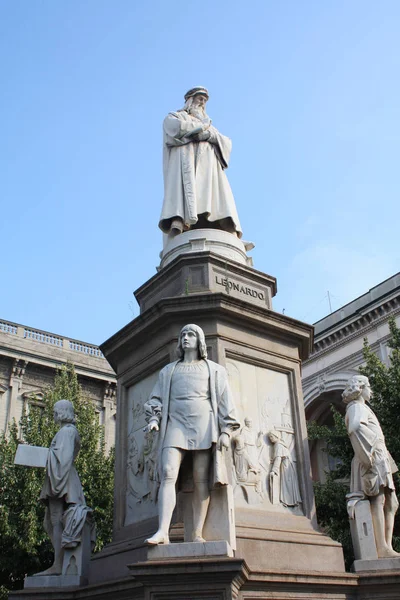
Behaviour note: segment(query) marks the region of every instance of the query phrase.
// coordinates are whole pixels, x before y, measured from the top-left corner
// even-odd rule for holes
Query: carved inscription
[[[265,295],[264,293],[243,285],[230,280],[230,279],[219,277],[217,274],[215,277],[216,284],[225,287],[227,291],[231,290],[236,291],[242,294],[261,300],[265,300]]]

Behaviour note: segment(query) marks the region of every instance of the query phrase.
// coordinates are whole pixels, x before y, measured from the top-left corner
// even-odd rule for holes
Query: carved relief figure
[[[263,494],[261,481],[260,466],[258,458],[262,444],[262,433],[256,435],[252,426],[252,420],[246,416],[244,426],[238,432],[233,434],[234,456],[234,461],[236,476],[238,484],[242,486],[246,499],[251,504],[254,500],[253,495],[249,489],[243,489],[243,486],[252,486],[259,496],[258,501],[262,500]]]
[[[185,94],[185,103],[182,109],[168,114],[163,123],[164,138],[163,145],[164,199],[159,225],[162,231],[173,236],[192,228],[207,227],[224,230],[242,237],[241,228],[232,192],[224,170],[228,167],[231,149],[231,140],[224,136],[212,125],[205,108],[209,97],[207,89],[203,87],[195,87]]]
[[[279,433],[275,430],[271,430],[268,434],[268,438],[273,446],[272,455],[272,464],[270,474],[270,482],[271,502],[274,504],[278,503],[275,494],[279,489],[279,500],[284,506],[291,507],[298,506],[301,502],[301,498],[298,483],[297,475],[295,467],[292,461],[289,449],[282,439]]]
[[[346,409],[345,423],[354,452],[351,468],[351,477],[349,503],[356,497],[360,499],[367,497],[370,502],[371,512],[378,558],[400,556],[392,547],[392,539],[395,515],[398,508],[398,501],[396,496],[392,473],[396,472],[397,468],[386,447],[384,436],[377,417],[367,404],[371,397],[370,385],[367,377],[356,375],[349,380],[342,396]]]
[[[158,453],[157,442],[158,440],[156,432],[153,430],[145,433],[143,452],[144,471],[148,482],[149,488],[147,495],[149,500],[153,502],[157,502],[160,479],[158,471],[157,459]]]
[[[184,327],[180,332],[178,346],[179,360],[169,364],[161,370],[158,381],[145,405],[149,431],[159,431],[159,459],[160,485],[158,501],[159,507],[159,530],[146,542],[151,545],[169,543],[169,529],[176,500],[175,486],[184,456],[190,452],[193,462],[193,541],[198,542],[204,541],[203,530],[210,500],[210,487],[229,484],[227,469],[222,451],[229,448],[231,433],[239,427],[225,369],[219,365],[207,359],[207,352],[204,333],[200,327],[192,324]]]
[[[60,425],[60,429],[52,440],[47,461],[45,480],[40,495],[40,500],[46,504],[44,527],[50,538],[54,549],[54,563],[50,568],[37,575],[61,575],[64,549],[74,548],[80,543],[82,531],[87,518],[91,518],[92,511],[86,504],[81,483],[74,465],[75,460],[80,449],[80,437],[75,425],[74,409],[72,403],[67,400],[60,400],[54,404],[54,421]],[[94,527],[93,532],[92,541],[94,541]]]

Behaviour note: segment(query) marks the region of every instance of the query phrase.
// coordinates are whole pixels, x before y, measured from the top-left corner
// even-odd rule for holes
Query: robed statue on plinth
[[[164,199],[159,224],[162,231],[172,236],[194,228],[212,228],[227,231],[241,237],[242,233],[233,195],[225,171],[228,166],[231,150],[231,140],[219,132],[213,125],[206,112],[206,104],[209,98],[208,90],[203,87],[196,87],[186,92],[184,107],[178,111],[169,113],[163,122],[163,151]]]

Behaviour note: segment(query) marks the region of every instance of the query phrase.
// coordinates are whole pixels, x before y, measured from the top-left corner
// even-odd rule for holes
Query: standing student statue
[[[365,404],[371,399],[371,390],[368,378],[357,374],[349,380],[342,395],[343,400],[346,405],[346,412],[345,421],[348,433],[354,452],[351,468],[351,478],[349,499],[359,497],[368,499],[370,503],[375,540],[378,558],[386,558],[400,556],[392,547],[392,540],[395,515],[398,508],[398,503],[392,474],[398,470],[386,447],[384,436],[378,420],[373,411]]]
[[[159,226],[163,232],[173,236],[194,228],[211,228],[224,230],[241,237],[242,233],[233,195],[225,171],[228,166],[231,150],[231,140],[223,135],[211,124],[211,120],[206,113],[206,104],[209,98],[208,90],[203,87],[194,87],[185,94],[185,103],[182,109],[168,114],[163,123],[163,152],[164,198]]]
[[[235,409],[228,383],[226,370],[221,366],[207,359],[207,352],[204,333],[198,325],[188,324],[180,331],[178,346],[179,360],[169,364],[161,370],[158,381],[145,405],[146,417],[148,423],[147,430],[159,431],[159,454],[158,463],[160,474],[160,486],[158,499],[159,511],[159,527],[157,532],[145,542],[152,545],[169,543],[169,529],[174,508],[176,504],[176,492],[175,487],[183,458],[188,453],[192,454],[193,468],[193,525],[192,542],[204,542],[203,531],[210,500],[210,489],[214,486],[229,484],[229,480],[224,458],[224,451],[229,448],[231,433],[240,427],[235,414]]]
[[[74,409],[70,401],[63,399],[54,404],[54,421],[61,426],[51,443],[47,460],[45,480],[41,491],[40,498],[46,505],[44,527],[50,538],[54,549],[54,561],[52,567],[36,575],[60,575],[62,571],[64,548],[74,548],[80,543],[83,528],[88,516],[92,515],[92,510],[86,506],[82,486],[74,464],[80,449],[80,437],[75,425]],[[94,533],[94,525],[91,532]]]

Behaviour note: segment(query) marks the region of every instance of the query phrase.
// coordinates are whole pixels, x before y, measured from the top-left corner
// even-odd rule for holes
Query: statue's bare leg
[[[61,575],[62,571],[62,565],[64,552],[61,546],[63,529],[62,520],[64,509],[64,502],[60,499],[49,499],[49,508],[52,530],[51,535],[51,539],[54,550],[54,561],[52,566],[48,569],[37,574],[45,576],[52,575]]]
[[[384,506],[385,526],[385,537],[387,545],[391,551],[391,556],[400,556],[400,554],[394,551],[392,547],[392,540],[395,516],[398,509],[399,504],[396,495],[395,491],[385,488],[385,502]]]
[[[150,545],[165,544],[169,544],[169,529],[173,513],[176,503],[176,491],[175,487],[184,453],[184,451],[178,448],[164,448],[162,452],[162,478],[158,498],[159,520],[159,529],[154,535],[146,540],[146,543]]]
[[[193,479],[194,483],[193,504],[193,531],[192,538],[194,542],[200,542],[204,541],[203,536],[203,529],[207,513],[210,500],[209,481],[209,473],[211,457],[211,450],[198,450],[193,452]]]
[[[377,496],[370,497],[370,502],[375,538],[377,550],[378,558],[385,558],[397,555],[387,543],[386,538],[387,525],[385,517],[385,493],[382,486],[379,493]]]

